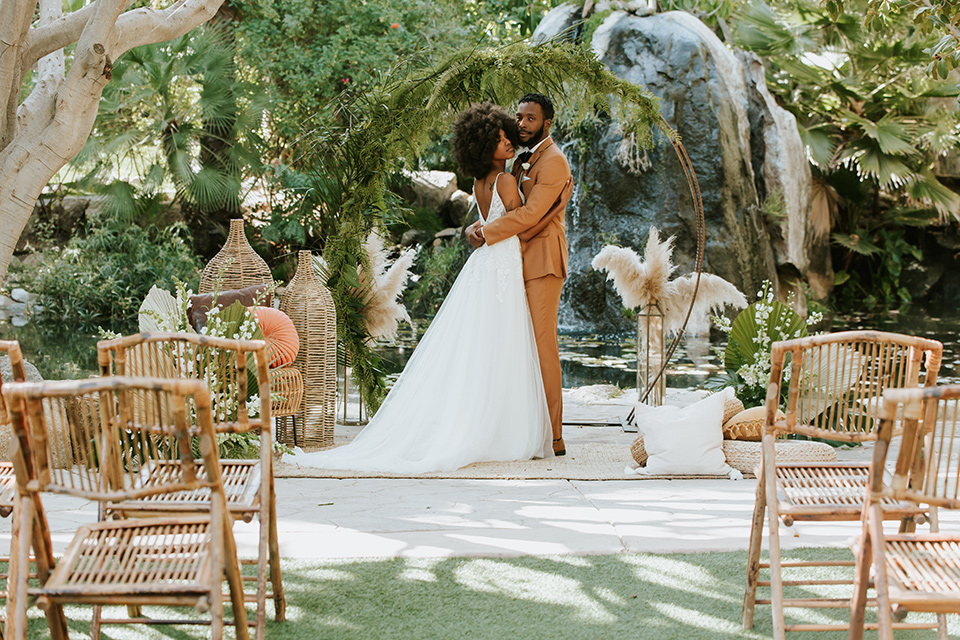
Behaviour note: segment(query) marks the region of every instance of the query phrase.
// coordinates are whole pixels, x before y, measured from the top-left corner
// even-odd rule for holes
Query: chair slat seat
[[[262,472],[259,460],[223,460],[221,464],[222,481],[228,508],[234,514],[253,514],[259,511],[259,492]],[[193,512],[206,510],[210,503],[210,489],[205,486],[189,491],[184,491],[173,493],[161,493],[137,500],[129,500],[110,504],[110,510],[130,514],[141,512]],[[142,487],[151,487],[165,482],[179,474],[179,465],[171,461],[159,461],[148,469],[141,472]],[[205,476],[202,469],[198,472],[198,479],[205,481]]]
[[[140,615],[140,607],[158,605],[193,606],[197,612],[209,613],[209,638],[220,640],[223,636],[225,603],[231,604],[236,639],[249,640],[241,569],[221,477],[208,385],[204,381],[120,377],[4,385],[3,392],[12,417],[17,495],[11,538],[5,638],[27,640],[27,611],[33,599],[45,613],[51,638],[69,638],[65,604],[74,603],[93,605],[89,637],[100,639],[103,605],[127,605],[132,621],[156,625],[157,619]],[[41,496],[56,493],[97,502],[99,521],[78,527],[61,558],[54,558],[49,527]],[[188,514],[157,513],[145,518],[127,518],[114,510],[112,520],[101,517],[113,502],[149,502],[160,494],[206,496],[207,505]],[[54,464],[60,447],[47,419],[67,407],[68,429],[64,430],[74,462],[70,467]]]
[[[778,465],[776,473],[780,497],[779,514],[791,516],[795,520],[801,520],[807,517],[818,520],[832,519],[837,520],[857,520],[862,511],[869,479],[870,462],[857,463],[799,464],[795,463]],[[889,519],[899,519],[923,513],[914,503],[889,499],[883,499],[884,512]]]
[[[214,565],[211,524],[209,518],[180,518],[172,522],[155,519],[99,523],[82,526],[64,554],[65,561],[58,563],[41,593],[48,599],[90,603],[110,603],[113,596],[128,596],[132,590],[156,603],[155,596],[176,595],[178,599],[192,594],[201,595],[208,592]]]
[[[946,613],[960,613],[960,536],[955,532],[939,532],[941,510],[960,510],[957,489],[960,484],[960,460],[956,457],[960,440],[960,384],[916,389],[890,389],[884,393],[869,486],[865,496],[862,533],[857,544],[856,582],[851,607],[850,640],[862,640],[870,589],[876,592],[879,640],[894,640],[895,622],[912,611],[937,613],[937,640],[948,640]],[[918,534],[911,531],[890,532],[883,527],[883,504],[889,498],[907,500],[929,510],[932,515],[930,533]],[[888,472],[888,460],[896,422],[903,428],[892,474]]]
[[[912,596],[921,598],[925,601],[929,601],[933,593],[943,597],[945,592],[954,596],[944,600],[952,600],[954,610],[960,603],[960,536],[928,535],[899,535],[889,536],[884,539],[885,554],[888,576],[891,580],[890,591],[893,601],[904,602]]]
[[[12,463],[8,462],[0,462],[0,517],[6,517],[12,512],[16,489],[16,478]]]
[[[98,360],[102,376],[138,374],[158,375],[166,378],[201,379],[208,385],[212,400],[213,429],[218,434],[251,432],[259,435],[259,460],[223,459],[220,463],[228,510],[234,518],[250,522],[256,517],[261,529],[258,548],[256,639],[264,640],[266,631],[266,601],[273,598],[275,620],[282,621],[285,615],[285,599],[283,594],[273,481],[273,451],[271,423],[274,409],[289,401],[299,404],[303,380],[296,368],[269,369],[265,341],[231,340],[203,335],[155,332],[138,334],[98,342]],[[119,514],[125,517],[148,517],[206,511],[209,506],[203,489],[114,502],[106,505],[105,515]],[[145,397],[134,405],[134,414],[145,419],[151,417]],[[142,478],[141,482],[152,482],[163,476],[164,470],[152,469],[158,478]]]

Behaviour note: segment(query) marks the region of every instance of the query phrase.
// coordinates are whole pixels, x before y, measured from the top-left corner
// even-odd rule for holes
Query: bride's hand
[[[464,229],[468,240],[473,247],[477,248],[483,245],[484,241],[479,232],[480,222],[478,221]]]

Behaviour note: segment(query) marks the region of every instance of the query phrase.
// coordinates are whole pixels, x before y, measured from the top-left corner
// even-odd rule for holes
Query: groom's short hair
[[[547,96],[536,93],[527,93],[519,100],[518,104],[527,103],[535,103],[541,106],[543,114],[545,120],[552,120],[554,117],[554,107],[552,101]]]

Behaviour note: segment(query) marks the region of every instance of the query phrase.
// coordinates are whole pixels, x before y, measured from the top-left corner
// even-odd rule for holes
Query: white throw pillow
[[[722,447],[723,439],[721,425],[726,397],[726,393],[716,393],[686,407],[664,406],[653,408],[638,406],[636,422],[648,456],[646,467],[635,471],[645,475],[729,475],[733,469],[726,462]]]

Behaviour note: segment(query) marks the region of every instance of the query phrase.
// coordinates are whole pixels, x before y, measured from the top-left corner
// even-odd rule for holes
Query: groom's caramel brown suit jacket
[[[521,242],[525,286],[536,338],[539,360],[555,442],[562,437],[562,387],[557,328],[559,303],[564,279],[567,275],[568,253],[565,231],[565,208],[572,194],[573,186],[569,164],[553,140],[548,137],[536,150],[528,161],[530,169],[524,173],[521,163],[515,163],[513,172],[525,197],[524,205],[485,225],[482,231],[487,244],[494,244],[517,234]]]

